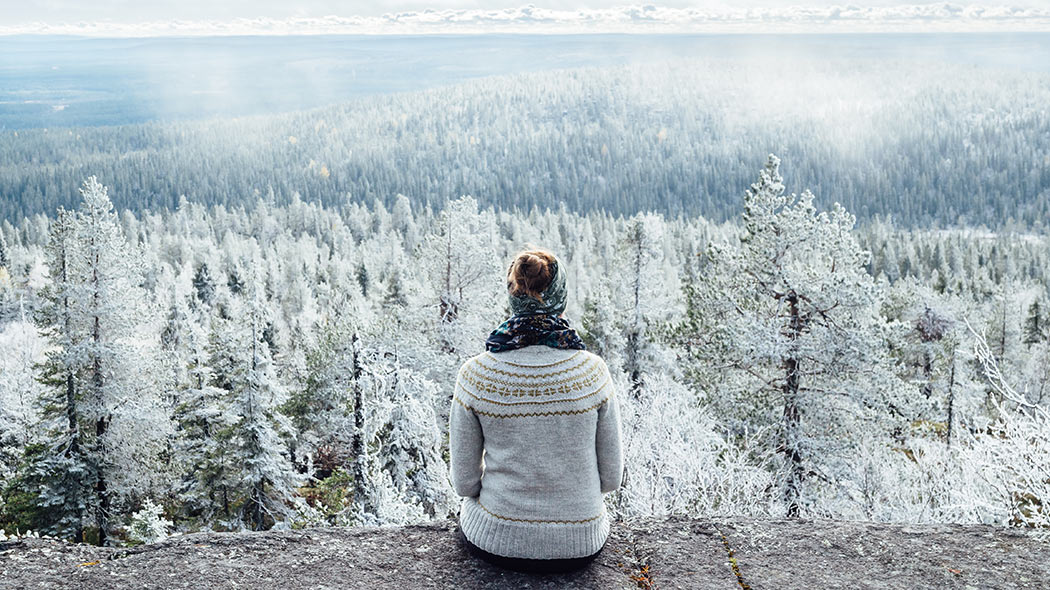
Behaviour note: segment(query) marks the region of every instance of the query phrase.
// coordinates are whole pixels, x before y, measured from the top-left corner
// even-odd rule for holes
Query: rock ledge
[[[454,523],[394,528],[326,528],[234,534],[202,533],[176,536],[157,544],[134,548],[100,548],[45,539],[24,539],[0,542],[0,589],[132,588],[141,589],[224,588],[333,589],[484,589],[537,588],[779,590],[848,589],[912,590],[922,588],[973,590],[1050,588],[1050,545],[1031,532],[980,525],[897,525],[852,521],[755,519],[724,517],[702,520],[674,517],[665,519],[639,519],[614,524],[612,536],[599,558],[585,570],[563,575],[532,576],[495,569],[470,557],[459,543]]]

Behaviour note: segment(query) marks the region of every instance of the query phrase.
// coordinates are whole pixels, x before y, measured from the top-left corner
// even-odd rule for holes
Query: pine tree
[[[232,294],[237,295],[241,294],[244,288],[244,280],[242,276],[242,269],[235,265],[231,265],[228,271],[227,280],[227,286]]]
[[[619,286],[618,298],[625,301],[625,316],[622,321],[624,333],[624,369],[627,373],[632,395],[637,396],[641,390],[643,366],[652,367],[652,356],[646,354],[651,347],[647,334],[655,312],[666,308],[661,297],[664,287],[660,275],[663,254],[660,242],[663,236],[662,221],[654,215],[638,214],[629,221],[624,235],[621,262],[626,269],[626,281]]]
[[[187,357],[191,342],[193,329],[185,305],[173,291],[166,321],[160,335],[160,355],[159,363],[161,370],[156,386],[163,392],[164,409],[169,423],[175,421],[182,393],[189,387],[188,361]],[[176,442],[177,434],[173,429],[167,438],[161,460],[168,470],[175,467]]]
[[[386,287],[383,295],[382,304],[385,309],[391,312],[404,308],[408,305],[408,300],[403,287],[400,272],[396,271],[389,273],[386,283]]]
[[[84,523],[95,501],[90,485],[97,477],[97,462],[85,449],[85,436],[82,431],[86,401],[80,387],[81,375],[85,369],[82,357],[76,353],[76,345],[82,337],[78,328],[74,299],[80,295],[76,286],[76,214],[60,209],[51,227],[48,252],[51,283],[43,292],[44,305],[37,319],[38,325],[52,346],[39,370],[39,380],[47,388],[41,402],[44,409],[41,426],[46,431],[45,442],[27,450],[25,459],[13,485],[19,487],[23,499],[19,521],[34,524],[38,531],[80,542],[84,541]]]
[[[62,535],[83,538],[82,522],[91,512],[98,545],[108,544],[115,503],[148,482],[142,480],[143,475],[154,470],[155,451],[151,435],[164,432],[154,399],[140,374],[144,368],[142,349],[130,344],[142,319],[140,273],[135,252],[126,243],[105,188],[93,177],[84,182],[82,207],[75,215],[62,212],[52,230],[51,257],[52,283],[41,318],[42,329],[46,330],[55,348],[41,368],[41,381],[51,387],[46,399],[51,436],[49,450],[36,469],[51,483],[41,494],[41,504],[54,510],[53,530]],[[93,486],[90,495],[84,493],[84,481]]]
[[[356,279],[363,295],[366,299],[369,297],[370,279],[367,267],[362,261],[358,266],[356,272]]]
[[[604,359],[612,371],[622,365],[621,356],[625,348],[625,335],[623,330],[618,329],[619,321],[616,307],[613,303],[612,288],[608,280],[601,280],[587,297],[584,302],[579,332],[587,347]]]
[[[296,442],[296,460],[318,480],[326,479],[351,456],[355,429],[352,412],[355,406],[353,399],[357,394],[359,371],[355,370],[353,347],[357,345],[353,326],[340,315],[317,327],[317,344],[307,352],[305,378],[300,387],[291,393],[281,411],[290,417],[297,433]]]
[[[13,303],[15,298],[10,256],[3,229],[0,227],[0,324],[13,309]]]
[[[130,353],[118,339],[131,336],[133,305],[128,299],[136,283],[133,273],[139,272],[128,265],[131,255],[105,190],[92,176],[85,184],[83,205],[78,214],[78,241],[82,251],[83,276],[78,286],[83,288],[79,310],[87,324],[88,337],[76,345],[89,361],[83,376],[83,395],[89,402],[87,413],[94,423],[94,436],[91,440],[90,451],[99,461],[95,485],[97,499],[95,522],[99,534],[98,543],[104,545],[109,534],[111,506],[115,496],[110,480],[113,471],[121,467],[112,461],[110,446],[115,442],[109,431],[118,406],[135,394],[130,382],[120,379],[120,374],[131,368],[125,361]]]
[[[713,380],[701,385],[720,394],[719,406],[726,416],[752,424],[776,424],[779,432],[777,447],[783,459],[782,499],[788,514],[796,517],[824,489],[836,490],[839,478],[849,478],[850,421],[885,413],[888,393],[902,385],[885,379],[892,373],[881,353],[882,327],[873,280],[865,270],[868,256],[851,234],[854,218],[838,205],[829,213],[815,211],[812,193],[786,195],[777,157],[771,155],[757,182],[747,191],[744,203],[744,232],[738,244],[709,247],[710,264],[703,270],[695,288],[692,304],[704,310],[686,317],[694,323],[682,346],[699,363],[718,368],[707,373]]]
[[[136,543],[147,544],[158,542],[169,536],[168,531],[172,523],[164,518],[162,507],[154,504],[152,500],[147,498],[141,510],[133,514],[131,518],[129,536],[130,540]]]

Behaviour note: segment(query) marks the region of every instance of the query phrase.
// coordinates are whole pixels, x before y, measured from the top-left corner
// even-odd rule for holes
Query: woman
[[[513,316],[489,335],[485,352],[467,360],[459,370],[450,411],[450,475],[455,491],[463,497],[459,526],[471,552],[507,569],[542,572],[563,571],[581,567],[597,555],[608,537],[610,525],[601,494],[619,489],[623,471],[618,408],[606,363],[588,351],[563,316],[566,298],[565,272],[551,253],[541,250],[519,252],[510,266],[506,282]]]

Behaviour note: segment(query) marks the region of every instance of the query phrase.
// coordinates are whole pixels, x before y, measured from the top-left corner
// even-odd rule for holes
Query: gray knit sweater
[[[587,351],[556,349],[541,344],[499,353],[483,353],[467,360],[460,369],[453,396],[449,422],[451,479],[455,491],[463,497],[459,523],[467,539],[485,551],[507,557],[542,559],[582,557],[599,551],[609,534],[609,521],[601,494],[617,490],[622,478],[621,429],[617,403],[607,366],[601,358]]]

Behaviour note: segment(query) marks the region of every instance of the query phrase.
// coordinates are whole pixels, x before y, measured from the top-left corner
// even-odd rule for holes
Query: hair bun
[[[519,296],[528,295],[542,302],[542,293],[550,284],[553,275],[554,255],[546,250],[537,249],[523,251],[517,254],[510,266],[507,277],[508,291],[513,296]]]

